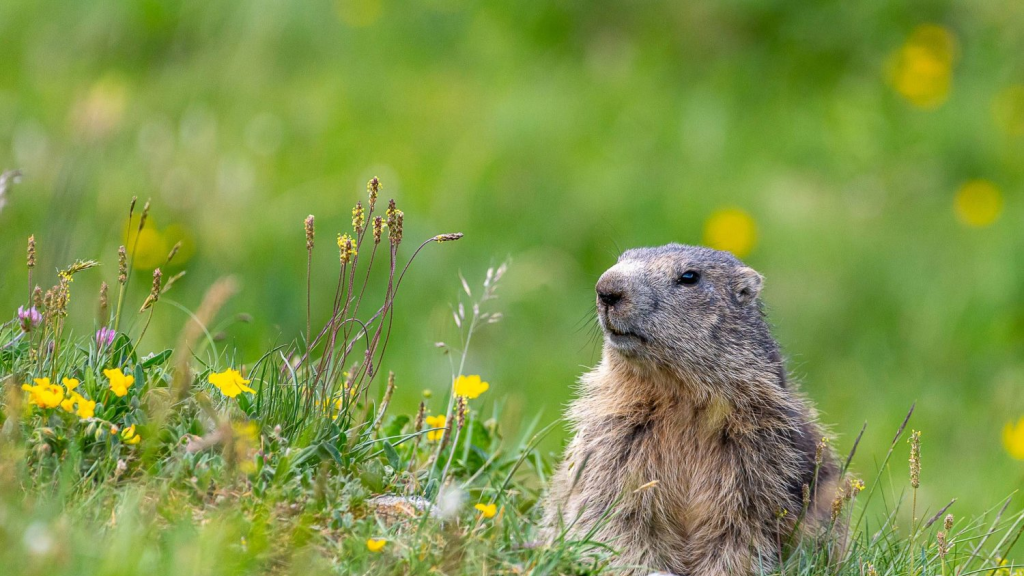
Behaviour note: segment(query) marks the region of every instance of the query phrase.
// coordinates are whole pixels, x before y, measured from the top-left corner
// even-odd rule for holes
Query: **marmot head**
[[[763,282],[762,276],[729,253],[702,247],[671,244],[661,247],[632,249],[623,253],[616,264],[602,275],[596,286],[598,315],[605,337],[605,355],[637,367],[665,370],[689,381],[717,384],[764,375],[766,367],[774,377],[784,377],[777,346],[764,319],[759,296]]]

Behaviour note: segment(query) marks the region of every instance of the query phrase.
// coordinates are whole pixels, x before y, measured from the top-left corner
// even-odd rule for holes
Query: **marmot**
[[[575,434],[555,475],[545,507],[545,526],[550,534],[577,538],[587,534],[619,551],[613,563],[628,572],[664,571],[683,576],[741,576],[774,569],[799,517],[802,532],[827,525],[840,471],[824,441],[812,406],[790,385],[778,344],[771,335],[759,297],[763,277],[729,253],[702,247],[671,244],[626,251],[597,282],[597,311],[605,339],[601,363],[581,378],[579,395],[566,414]],[[804,498],[812,500],[805,511]]]

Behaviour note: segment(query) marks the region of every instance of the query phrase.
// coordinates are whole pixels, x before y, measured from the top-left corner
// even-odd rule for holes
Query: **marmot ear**
[[[745,306],[750,304],[755,301],[759,295],[763,285],[763,278],[758,272],[751,268],[747,267],[742,267],[737,272],[737,276],[733,286],[734,296],[740,305]]]

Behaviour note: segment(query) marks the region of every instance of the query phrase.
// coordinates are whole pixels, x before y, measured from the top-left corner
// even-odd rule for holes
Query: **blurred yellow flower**
[[[121,431],[121,435],[122,441],[126,444],[132,445],[137,444],[141,441],[141,437],[135,433],[135,428],[137,427],[133,424],[126,428]]]
[[[49,378],[34,378],[35,385],[31,386],[27,384],[23,384],[21,388],[30,394],[29,402],[40,408],[54,408],[61,404],[64,398],[64,389],[57,385],[52,384]]]
[[[489,384],[483,381],[479,375],[469,375],[471,376],[460,375],[455,380],[453,384],[454,395],[463,396],[471,399],[475,399],[481,394],[489,389]]]
[[[121,368],[107,369],[103,372],[109,381],[109,388],[116,396],[121,397],[126,395],[129,387],[133,385],[135,379],[133,375],[125,375]]]
[[[932,24],[924,24],[915,28],[904,44],[891,55],[888,62],[888,72],[889,80],[895,90],[914,106],[929,109],[938,107],[946,101],[950,90],[956,47],[955,37],[949,30],[941,26]]]
[[[368,550],[372,552],[377,553],[381,552],[385,546],[387,542],[387,540],[383,538],[371,538],[366,541],[366,546]]]
[[[75,413],[83,420],[94,417],[96,402],[88,400],[80,394],[76,392],[71,392],[60,405],[66,412]]]
[[[68,378],[63,378],[62,383],[68,393],[74,390],[80,385],[80,381],[78,379]]]
[[[1020,460],[1024,460],[1024,416],[1017,421],[1016,425],[1012,422],[1008,422],[1003,429],[1002,438],[1004,447],[1011,457]]]
[[[437,441],[441,439],[446,425],[446,415],[438,415],[436,416],[427,416],[424,421],[426,426],[430,428],[439,428],[439,430],[428,431],[426,435],[428,441]]]
[[[233,369],[228,369],[220,373],[211,373],[208,378],[209,382],[220,390],[223,395],[229,397],[233,398],[242,392],[255,393],[255,390],[247,386],[251,381],[242,378],[241,374],[237,371]]]
[[[704,234],[704,244],[718,250],[729,251],[739,258],[744,258],[752,251],[757,241],[756,224],[752,217],[744,211],[736,208],[724,208],[716,211],[711,215],[705,225]]]
[[[474,507],[480,514],[484,518],[489,519],[494,517],[497,513],[497,507],[495,503],[487,504],[477,503]]]
[[[994,223],[1000,216],[1003,206],[1003,200],[999,188],[994,184],[986,180],[972,180],[963,184],[957,192],[954,201],[954,210],[959,221],[967,226],[976,227],[985,227]]]
[[[996,125],[1011,136],[1024,136],[1024,85],[1013,85],[1000,92],[995,98],[992,105],[992,112]]]

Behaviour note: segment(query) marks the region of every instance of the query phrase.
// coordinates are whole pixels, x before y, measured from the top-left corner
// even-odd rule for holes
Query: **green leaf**
[[[401,461],[399,456],[393,445],[389,441],[384,441],[383,446],[383,450],[390,466],[396,471],[400,470],[401,466]]]
[[[159,353],[155,353],[144,357],[141,364],[143,368],[149,368],[161,365],[167,361],[173,353],[173,349],[168,349]]]

